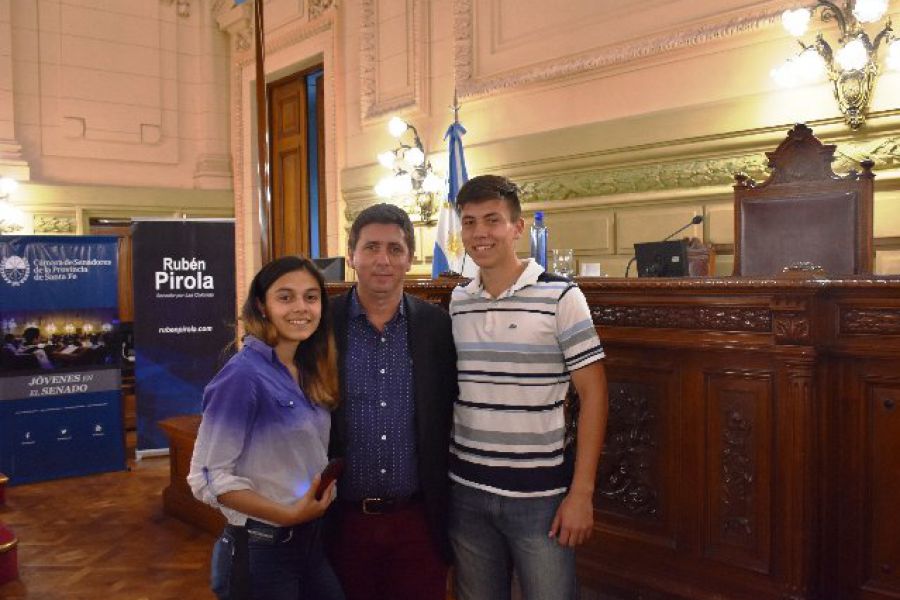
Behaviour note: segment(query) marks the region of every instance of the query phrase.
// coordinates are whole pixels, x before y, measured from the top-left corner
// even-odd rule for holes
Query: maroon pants
[[[331,560],[348,600],[445,600],[448,568],[441,558],[429,532],[423,504],[416,503],[390,513],[375,515],[364,514],[352,505],[341,505],[339,523],[334,539],[329,543]]]

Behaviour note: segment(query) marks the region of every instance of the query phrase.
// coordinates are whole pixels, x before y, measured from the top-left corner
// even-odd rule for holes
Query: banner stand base
[[[158,448],[160,449],[136,450],[135,453],[135,461],[140,462],[144,458],[152,458],[157,457],[168,456],[170,452],[169,448]]]

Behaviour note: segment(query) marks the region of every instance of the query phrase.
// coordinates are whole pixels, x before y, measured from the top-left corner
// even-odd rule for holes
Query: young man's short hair
[[[386,203],[379,203],[368,207],[358,214],[351,227],[348,242],[348,248],[351,255],[355,250],[362,230],[366,225],[375,224],[398,225],[403,232],[410,256],[414,253],[415,243],[414,229],[408,214],[400,208],[394,205]]]
[[[478,203],[497,199],[505,201],[510,210],[511,219],[514,221],[519,219],[521,215],[521,206],[518,196],[518,186],[506,177],[495,175],[481,175],[471,179],[459,190],[456,200],[456,209],[460,213],[465,205],[471,203]]]

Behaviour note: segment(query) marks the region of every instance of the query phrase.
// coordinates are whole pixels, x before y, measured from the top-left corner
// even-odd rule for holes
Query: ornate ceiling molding
[[[456,84],[460,96],[468,97],[486,94],[495,90],[513,88],[532,83],[556,79],[607,68],[679,49],[698,45],[725,38],[771,25],[780,19],[781,12],[790,5],[786,2],[768,2],[762,7],[756,7],[738,14],[733,13],[714,21],[708,21],[650,36],[634,41],[602,48],[592,52],[571,56],[491,77],[477,79],[475,71],[474,24],[474,0],[454,0],[454,57]]]

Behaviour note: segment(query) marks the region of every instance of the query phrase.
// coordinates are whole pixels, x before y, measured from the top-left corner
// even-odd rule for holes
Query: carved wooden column
[[[773,328],[776,345],[775,354],[782,397],[777,398],[775,418],[776,425],[775,476],[778,508],[775,526],[782,529],[781,563],[785,568],[783,597],[787,600],[811,599],[814,591],[814,555],[816,547],[814,482],[817,477],[814,447],[816,414],[813,408],[815,390],[814,379],[817,355],[811,344],[812,298],[796,296],[778,296],[772,300]]]

